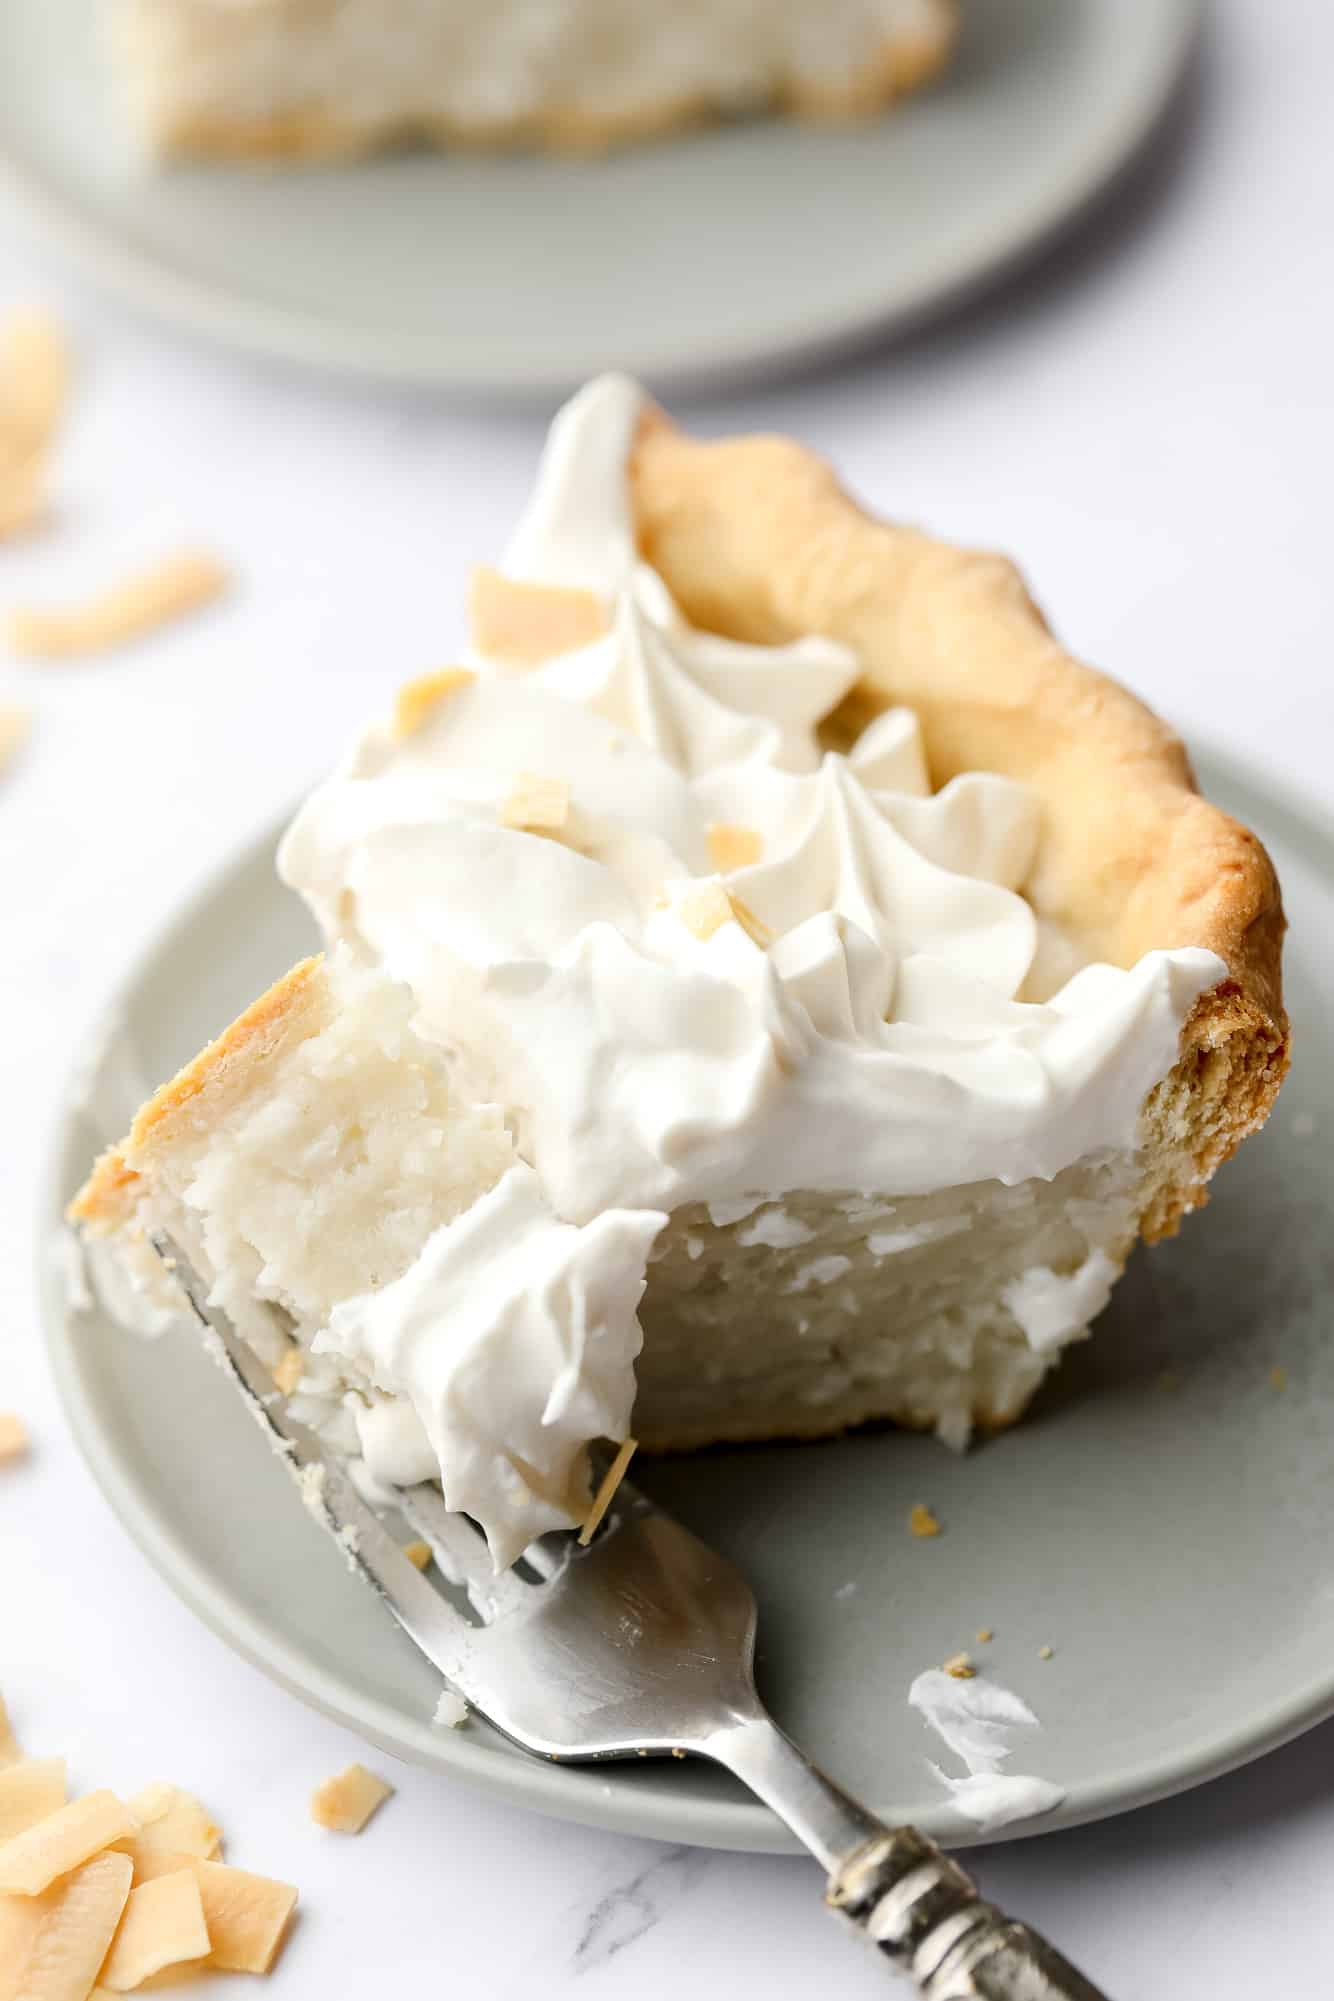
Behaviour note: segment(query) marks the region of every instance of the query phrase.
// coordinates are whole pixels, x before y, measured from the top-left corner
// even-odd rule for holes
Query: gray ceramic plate
[[[610,365],[654,379],[721,378],[828,350],[876,328],[900,325],[1008,265],[1080,210],[1137,149],[1164,104],[1187,50],[1199,0],[964,0],[968,28],[958,64],[939,89],[865,129],[814,132],[761,122],[587,162],[518,158],[405,156],[321,171],[152,170],[135,158],[94,26],[104,0],[4,0],[0,7],[0,172],[19,201],[93,271],[153,309],[227,342],[323,367],[459,389],[554,391]]]
[[[975,1837],[945,1804],[923,1761],[939,1748],[903,1700],[912,1676],[994,1627],[982,1657],[1034,1706],[1046,1728],[1029,1763],[1067,1789],[1066,1804],[1031,1830],[1074,1824],[1178,1791],[1253,1757],[1334,1712],[1334,1429],[1329,1140],[1334,1131],[1334,829],[1216,766],[1208,788],[1271,840],[1294,923],[1288,965],[1299,1058],[1278,1114],[1221,1179],[1213,1202],[1176,1243],[1137,1258],[1091,1344],[1071,1356],[1024,1426],[958,1459],[930,1439],[876,1431],[831,1444],[721,1451],[643,1466],[643,1484],[747,1568],[760,1592],[760,1681],[780,1720],[829,1767],[890,1817],[909,1817],[956,1844]],[[228,1384],[187,1335],[150,1346],[90,1314],[70,1314],[47,1273],[45,1322],[65,1404],[96,1475],[127,1527],[187,1602],[230,1643],[297,1694],[391,1750],[556,1815],[678,1841],[763,1850],[792,1845],[775,1820],[721,1775],[696,1765],[541,1766],[475,1722],[455,1733],[431,1725],[439,1683],[307,1513]],[[223,872],[170,926],[121,996],[124,1023],[145,1074],[162,1077],[311,943],[304,915],[273,877],[269,839]],[[64,1117],[47,1204],[52,1224],[100,1140],[73,1104]],[[932,1542],[910,1539],[906,1514],[918,1498],[935,1507],[947,1531]]]

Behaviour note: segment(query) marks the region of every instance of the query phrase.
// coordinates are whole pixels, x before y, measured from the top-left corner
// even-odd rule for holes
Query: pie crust
[[[1281,988],[1282,903],[1274,867],[1257,836],[1200,795],[1185,747],[1173,731],[1127,688],[1069,655],[1054,637],[1014,563],[998,553],[972,551],[868,515],[841,487],[829,465],[801,444],[773,435],[698,442],[654,410],[641,423],[630,474],[639,546],[692,623],[735,639],[774,645],[815,633],[847,644],[864,664],[864,677],[833,720],[833,739],[844,744],[875,714],[897,702],[919,718],[933,786],[967,771],[993,771],[1024,782],[1041,800],[1046,820],[1039,864],[1025,892],[1037,915],[1062,929],[1083,958],[1128,967],[1150,950],[1197,946],[1217,953],[1229,975],[1200,999],[1184,1025],[1178,1063],[1144,1103],[1143,1145],[1162,1154],[1162,1172],[1149,1177],[1139,1230],[1149,1242],[1175,1233],[1183,1215],[1203,1204],[1207,1179],[1267,1117],[1289,1063],[1288,1028]]]

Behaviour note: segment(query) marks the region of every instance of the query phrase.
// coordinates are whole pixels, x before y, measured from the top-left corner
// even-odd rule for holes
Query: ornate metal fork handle
[[[826,1903],[857,1926],[891,1962],[915,1979],[927,2001],[1106,2001],[1106,1997],[1040,1936],[980,1898],[970,1877],[917,1830],[904,1826],[870,1841],[830,1875]]]
[[[1108,2001],[1106,1997],[1039,1935],[981,1898],[971,1877],[927,1836],[911,1826],[888,1828],[824,1774],[757,1705],[753,1716],[707,1740],[702,1749],[736,1775],[771,1806],[829,1871],[825,1903],[865,1936],[892,1965],[915,1982],[926,2001]]]

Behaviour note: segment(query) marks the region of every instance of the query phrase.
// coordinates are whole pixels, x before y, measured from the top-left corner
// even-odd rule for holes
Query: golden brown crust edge
[[[1055,640],[1014,564],[997,554],[970,551],[870,517],[844,491],[820,457],[788,439],[764,436],[705,443],[686,437],[656,410],[643,421],[632,462],[632,486],[640,546],[692,622],[739,639],[777,644],[812,632],[845,642],[865,664],[865,676],[837,718],[850,730],[893,701],[902,701],[919,715],[934,784],[967,770],[992,770],[1023,780],[1043,803],[1043,857],[1026,891],[1040,915],[1065,929],[1086,957],[1128,967],[1149,950],[1199,945],[1221,956],[1229,976],[1199,1000],[1184,1026],[1179,1063],[1145,1106],[1147,1130],[1173,1164],[1148,1192],[1140,1229],[1149,1240],[1174,1232],[1183,1213],[1201,1203],[1208,1176],[1268,1114],[1288,1064],[1288,1026],[1281,993],[1282,906],[1275,871],[1257,836],[1199,796],[1184,745],[1165,724],[1123,686],[1072,658]]]
[[[233,1093],[253,1081],[257,1067],[321,1027],[326,1015],[322,955],[300,961],[260,996],[216,1038],[148,1099],[136,1116],[126,1139],[103,1154],[66,1211],[68,1219],[105,1231],[123,1223],[134,1206],[142,1169],[151,1164],[157,1150],[179,1136],[204,1107],[213,1118]]]

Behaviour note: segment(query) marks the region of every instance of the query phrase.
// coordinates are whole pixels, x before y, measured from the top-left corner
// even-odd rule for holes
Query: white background
[[[226,606],[119,658],[55,668],[0,664],[0,695],[36,708],[32,746],[0,785],[0,1405],[22,1408],[36,1436],[31,1463],[0,1478],[0,1680],[31,1749],[69,1749],[80,1785],[174,1779],[195,1786],[225,1824],[236,1860],[298,1881],[304,1910],[273,1990],[292,1999],[373,1991],[399,1996],[697,1996],[886,1993],[891,1981],[820,1913],[816,1872],[802,1863],[675,1850],[547,1823],[416,1770],[394,1770],[400,1793],[356,1845],[318,1833],[304,1818],[308,1789],[360,1748],[237,1660],[176,1602],[112,1519],[72,1446],[46,1374],[30,1282],[36,1166],[58,1085],[102,999],[168,905],[318,773],[393,682],[450,657],[466,562],[496,551],[530,477],[543,420],[334,388],[182,343],[84,292],[0,214],[0,306],[36,296],[58,307],[78,339],[81,381],[59,468],[58,522],[47,537],[0,548],[0,603],[70,599],[135,556],[192,541],[231,559],[240,587]],[[701,428],[783,427],[810,439],[883,510],[1018,553],[1062,634],[1173,717],[1319,796],[1327,785],[1331,723],[1331,405],[1334,400],[1334,10],[1310,0],[1223,5],[1175,132],[1079,240],[965,316],[838,372],[680,412]],[[1325,1991],[1334,1926],[1334,1725],[1225,1782],[1101,1827],[989,1851],[979,1863],[987,1891],[1046,1928],[1117,1996],[1197,2001]]]

